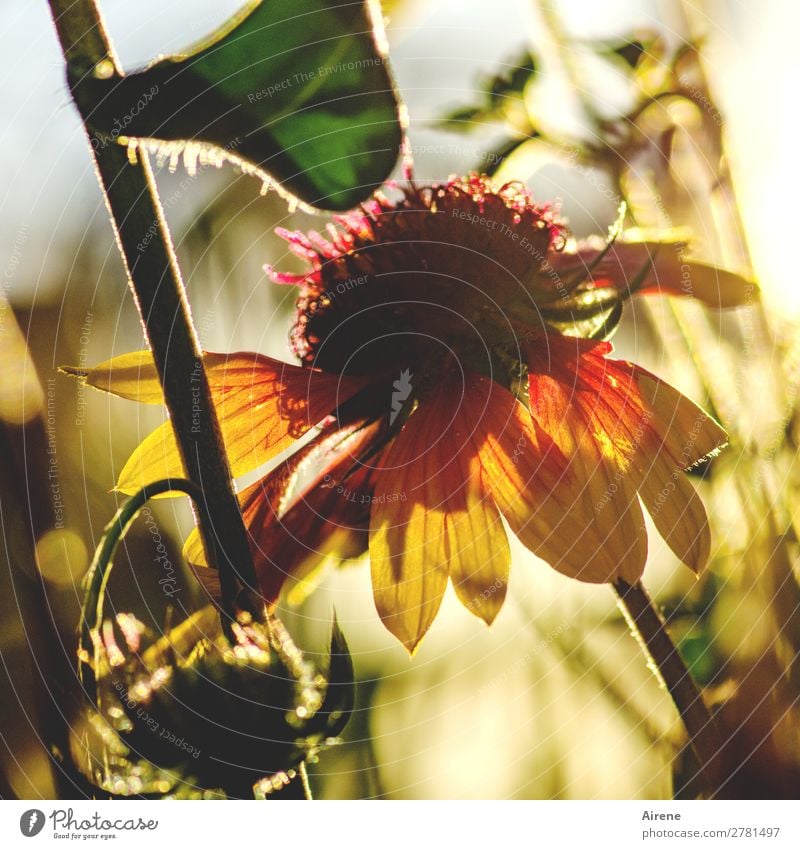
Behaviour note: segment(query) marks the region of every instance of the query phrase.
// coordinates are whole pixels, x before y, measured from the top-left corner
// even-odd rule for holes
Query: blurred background
[[[725,314],[666,300],[629,307],[614,343],[620,356],[637,360],[714,412],[731,435],[731,447],[694,476],[710,515],[714,538],[712,567],[697,582],[653,533],[645,582],[668,614],[671,633],[742,758],[732,795],[771,798],[800,796],[800,602],[797,396],[800,306],[793,227],[800,188],[796,164],[799,6],[788,1],[681,0],[493,0],[388,0],[383,5],[393,71],[410,116],[408,135],[418,181],[476,169],[529,183],[539,200],[558,199],[576,235],[606,232],[624,198],[632,225],[691,229],[695,255],[758,278],[762,300]],[[63,82],[63,64],[44,0],[0,0],[0,28],[6,37],[0,63],[0,459],[0,653],[0,795],[47,799],[66,792],[51,769],[46,747],[64,748],[63,727],[75,707],[61,685],[72,663],[83,576],[101,531],[119,506],[112,484],[133,448],[163,417],[162,411],[84,389],[56,372],[60,364],[91,365],[144,344],[79,120]],[[517,545],[507,602],[490,630],[450,598],[413,661],[382,627],[372,604],[368,567],[362,561],[331,570],[316,593],[281,614],[294,637],[310,654],[323,653],[334,607],[355,658],[359,704],[341,745],[310,766],[316,795],[325,798],[665,798],[692,792],[681,779],[681,728],[668,696],[658,686],[606,588],[570,582]],[[293,291],[268,283],[263,265],[294,266],[274,226],[303,227],[311,220],[233,169],[202,169],[195,176],[160,168],[158,181],[204,348],[214,351],[255,350],[288,360]],[[124,66],[131,69],[201,38],[240,6],[237,0],[103,0],[108,27]],[[160,630],[170,604],[191,610],[201,596],[180,565],[180,545],[192,522],[188,507],[176,499],[152,508],[176,573],[177,594],[167,598],[153,574],[130,566],[155,560],[153,527],[140,523],[127,538],[110,587],[110,601]]]

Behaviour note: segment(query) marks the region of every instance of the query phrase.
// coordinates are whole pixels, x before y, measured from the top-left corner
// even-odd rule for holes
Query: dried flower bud
[[[88,719],[84,744],[74,758],[91,782],[106,792],[119,795],[148,794],[186,796],[221,795],[252,798],[254,784],[261,795],[288,783],[299,764],[333,742],[346,721],[352,702],[352,669],[347,648],[336,625],[333,632],[329,681],[306,660],[277,619],[261,625],[245,614],[232,627],[233,639],[229,642],[220,625],[217,609],[209,605],[155,641],[131,614],[119,614],[114,622],[106,620],[95,634],[96,708]]]

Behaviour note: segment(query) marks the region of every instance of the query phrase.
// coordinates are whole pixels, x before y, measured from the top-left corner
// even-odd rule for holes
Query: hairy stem
[[[314,799],[308,775],[306,762],[302,760],[298,767],[298,778],[301,782],[304,794],[306,800],[311,801]]]
[[[679,713],[709,792],[712,797],[718,793],[721,783],[721,756],[722,744],[715,722],[666,629],[665,622],[641,582],[631,585],[620,579],[613,584],[621,608],[631,628],[653,665],[654,670],[669,693]]]
[[[225,450],[183,284],[149,161],[143,152],[135,162],[130,160],[125,148],[110,139],[94,149],[97,174],[105,196],[128,277],[162,385],[166,405],[188,477],[203,493],[204,510],[196,514],[210,566],[218,569],[224,602],[229,606],[241,586],[254,588],[255,582],[251,556]],[[81,81],[94,74],[121,78],[122,72],[104,28],[96,0],[48,0],[67,65],[67,79],[77,104]],[[91,134],[91,114],[79,106],[87,133]]]
[[[105,529],[86,576],[86,588],[79,625],[79,675],[83,681],[84,666],[93,660],[92,673],[92,687],[94,687],[94,676],[99,668],[99,639],[95,636],[103,622],[106,590],[112,567],[113,558],[120,543],[135,518],[149,500],[164,492],[179,491],[189,495],[196,503],[203,495],[193,483],[183,480],[165,479],[145,486],[122,505]],[[202,513],[202,500],[199,507]]]

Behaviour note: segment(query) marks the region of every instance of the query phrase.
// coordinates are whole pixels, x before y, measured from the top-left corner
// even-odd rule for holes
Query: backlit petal
[[[505,600],[510,564],[510,550],[506,533],[498,510],[482,477],[479,458],[465,449],[459,453],[455,461],[460,464],[465,483],[463,489],[451,495],[448,500],[446,523],[445,527],[450,575],[456,594],[466,608],[489,624],[493,622]]]
[[[448,559],[444,509],[429,507],[425,497],[432,496],[441,505],[445,496],[443,483],[432,479],[429,487],[425,486],[422,464],[414,455],[420,444],[403,431],[386,456],[386,466],[376,478],[375,497],[380,500],[371,508],[369,546],[373,592],[376,609],[385,626],[412,654],[431,625],[439,609],[448,581]]]
[[[468,396],[473,378],[468,374],[466,386],[455,380],[442,381],[436,393],[425,401],[427,410],[418,423],[434,440],[426,461],[431,473],[443,475],[449,486],[443,507],[446,512],[444,532],[447,552],[449,574],[457,596],[468,610],[490,625],[499,612],[505,599],[510,563],[510,549],[499,511],[484,480],[479,455],[474,442],[476,424],[470,415],[472,405]]]
[[[283,450],[356,392],[364,384],[361,380],[328,374],[286,364],[252,352],[226,355],[207,354],[209,380],[233,476],[237,476],[256,468]],[[146,484],[161,478],[185,475],[170,423],[166,422],[147,437],[131,456],[120,474],[117,489],[132,494]]]
[[[148,404],[163,404],[163,395],[151,352],[147,349],[123,354],[101,363],[89,369],[62,367],[63,372],[83,380],[87,385],[118,396]]]
[[[705,565],[710,553],[710,535],[704,505],[683,471],[715,453],[728,441],[725,432],[711,417],[675,389],[640,367],[632,365],[631,369],[639,390],[653,414],[646,440],[643,440],[639,463],[640,473],[639,493],[659,532],[680,560],[698,573]]]
[[[602,261],[592,269],[591,276],[598,287],[609,286],[624,289],[631,284],[645,268],[650,268],[638,292],[691,296],[714,308],[731,307],[751,303],[758,298],[758,287],[753,281],[733,272],[685,257],[685,244],[678,241],[625,242],[618,240],[608,251]],[[606,245],[599,240],[584,242],[553,257],[552,266],[562,274],[568,270],[592,267]]]
[[[356,467],[357,457],[370,447],[380,433],[380,426],[355,424],[323,434],[280,464],[270,473],[243,491],[239,497],[244,521],[249,535],[260,592],[268,604],[275,604],[283,588],[289,591],[308,581],[309,575],[331,560],[341,560],[358,556],[366,551],[369,508],[368,467]],[[193,565],[206,566],[206,560],[199,534],[196,529],[185,542],[184,555]]]
[[[709,558],[711,542],[706,512],[703,503],[683,471],[676,471],[666,463],[663,454],[655,457],[639,488],[639,494],[657,529],[677,557],[695,572],[700,572],[705,566]]]
[[[373,595],[377,611],[386,628],[413,654],[435,618],[447,585],[446,556],[444,545],[444,514],[440,512],[433,513],[418,501],[391,512],[391,518],[383,520],[395,522],[390,526],[379,526],[375,534],[370,536],[370,558]]]
[[[483,490],[479,466],[471,437],[473,424],[465,413],[464,386],[443,381],[436,390],[427,395],[385,454],[376,477],[370,524],[370,554],[374,597],[378,612],[388,629],[412,652],[435,618],[450,574],[458,595],[467,608],[490,623],[504,600],[508,572],[509,550],[497,509]]]
[[[646,553],[636,492],[652,515],[657,528],[678,557],[695,571],[701,569],[708,557],[710,542],[704,506],[683,474],[684,470],[718,450],[725,442],[725,433],[707,414],[667,384],[645,370],[624,361],[607,359],[610,345],[549,336],[531,354],[531,403],[534,417],[553,437],[570,460],[575,475],[586,482],[582,507],[585,516],[592,516],[586,534],[614,552],[621,569],[605,580],[619,576],[630,582],[640,574]],[[638,549],[628,545],[638,540]]]
[[[614,552],[597,545],[586,545],[587,523],[584,510],[580,509],[584,479],[576,477],[574,469],[570,470],[565,456],[546,431],[509,392],[488,379],[473,377],[473,390],[467,394],[468,402],[467,415],[475,424],[474,440],[480,457],[485,480],[498,506],[515,533],[525,545],[560,571],[580,579],[602,581],[618,567]]]
[[[637,497],[636,476],[631,474],[637,443],[636,432],[645,418],[646,410],[638,393],[622,390],[617,364],[602,357],[611,348],[605,343],[592,343],[552,335],[531,347],[529,386],[532,418],[549,434],[569,461],[570,473],[577,483],[572,504],[566,507],[580,529],[577,539],[568,539],[556,533],[543,542],[544,557],[559,571],[588,582],[608,582],[621,577],[630,583],[637,581],[643,571],[647,554],[647,540],[643,515]]]

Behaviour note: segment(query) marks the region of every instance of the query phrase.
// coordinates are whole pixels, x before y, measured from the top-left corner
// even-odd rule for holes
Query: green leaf
[[[312,206],[338,210],[349,209],[369,196],[386,178],[397,160],[402,131],[395,92],[368,2],[340,0],[253,0],[238,14],[204,42],[182,54],[162,58],[148,68],[122,77],[108,74],[108,62],[100,63],[93,74],[72,80],[73,95],[100,143],[133,140],[176,160],[181,153],[191,171],[198,156],[204,161],[232,160],[246,170],[280,183],[281,190]]]
[[[442,117],[437,124],[441,129],[445,129],[457,132],[462,132],[469,131],[475,128],[478,123],[482,123],[486,117],[486,112],[480,107],[468,106],[454,108]]]
[[[438,126],[443,129],[456,132],[467,132],[484,123],[506,119],[505,112],[509,107],[509,101],[519,101],[523,98],[525,87],[537,72],[536,59],[526,50],[513,61],[508,63],[506,70],[483,78],[479,83],[481,95],[479,104],[468,104],[453,108],[439,119]],[[534,135],[535,131],[532,126],[529,131]],[[500,164],[494,161],[494,169]]]
[[[648,65],[661,61],[664,54],[664,46],[663,39],[657,31],[647,28],[643,28],[618,41],[596,45],[599,54],[607,57],[629,72],[635,72]]]
[[[563,335],[588,339],[609,339],[615,331],[622,316],[623,302],[619,299],[607,309],[583,315],[579,314],[565,316],[561,319],[548,319],[546,324]]]
[[[485,85],[488,102],[492,105],[498,105],[508,96],[522,96],[524,89],[528,82],[536,74],[536,63],[534,57],[526,50],[512,63],[509,71],[505,73],[499,73],[489,78]]]
[[[613,53],[625,62],[630,68],[635,69],[638,65],[646,51],[646,45],[638,39],[634,39],[629,41],[624,42],[613,49]]]

